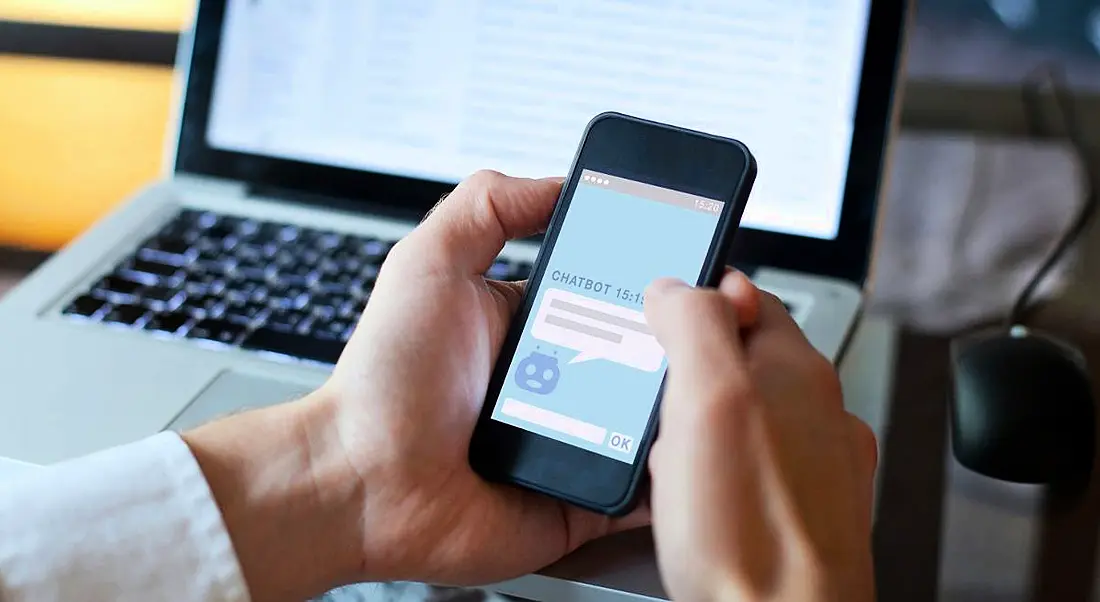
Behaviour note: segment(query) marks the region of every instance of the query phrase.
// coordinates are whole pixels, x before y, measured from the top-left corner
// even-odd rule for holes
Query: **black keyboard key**
[[[316,319],[320,321],[327,321],[333,319],[336,315],[337,311],[335,307],[331,305],[319,305],[314,302],[308,309],[311,315]]]
[[[331,307],[335,310],[343,303],[347,300],[346,297],[341,295],[326,294],[316,291],[311,294],[311,307],[316,306],[326,306]]]
[[[194,252],[199,260],[206,261],[224,259],[229,257],[223,249],[221,240],[217,239],[200,238],[194,245]]]
[[[147,330],[172,334],[176,333],[190,321],[190,315],[180,312],[173,312],[153,316],[145,326]]]
[[[531,263],[525,262],[519,262],[514,265],[512,277],[515,280],[525,280],[529,278],[533,267]]]
[[[157,237],[148,240],[139,250],[136,256],[149,260],[177,266],[183,265],[192,259],[196,253],[192,251],[191,244],[185,239],[177,237]]]
[[[207,276],[197,281],[203,284],[205,291],[203,294],[210,296],[222,296],[230,285],[230,282],[224,277],[212,275],[207,275]]]
[[[283,247],[273,258],[270,259],[269,264],[276,269],[288,269],[298,265],[299,263],[299,256],[295,253]]]
[[[147,311],[144,307],[133,305],[119,305],[112,308],[106,315],[103,320],[106,322],[130,326],[135,324],[144,317]]]
[[[250,295],[238,288],[232,288],[234,289],[227,290],[222,297],[229,306],[242,306],[246,304]]]
[[[229,304],[223,318],[235,323],[249,325],[257,322],[262,319],[268,314],[269,310],[265,305],[261,305],[248,303],[238,305],[234,304]]]
[[[298,287],[294,287],[278,291],[273,290],[268,304],[274,309],[300,309],[306,306],[311,300],[310,296],[305,289]]]
[[[87,295],[83,295],[73,300],[64,311],[65,314],[74,315],[85,317],[91,317],[101,310],[107,304],[103,300]]]
[[[238,264],[232,273],[233,279],[238,282],[249,281],[257,283],[264,282],[270,274],[269,269],[265,263],[259,262],[251,262],[247,263]]]
[[[337,318],[354,322],[357,321],[357,317],[363,310],[366,302],[359,302],[352,300],[348,300],[341,304],[337,310]]]
[[[297,357],[330,364],[335,364],[343,349],[345,343],[337,339],[319,339],[315,337],[277,330],[270,328],[260,328],[249,334],[242,343],[242,347],[247,349],[268,351],[293,357]]]
[[[253,243],[239,244],[235,249],[233,253],[236,258],[243,263],[260,262],[265,260],[265,252],[262,246]]]
[[[316,267],[316,270],[320,278],[329,277],[337,275],[346,272],[345,265],[345,260],[327,257],[322,259]],[[355,259],[357,268],[361,267],[361,264]]]
[[[281,243],[291,242],[297,239],[301,232],[300,228],[290,225],[268,222],[263,222],[260,227],[254,238],[261,240],[269,240]]]
[[[118,302],[125,302],[134,298],[137,293],[142,289],[142,284],[129,279],[113,275],[105,278],[99,282],[93,290],[96,295]]]
[[[314,325],[316,337],[328,339],[337,339],[342,341],[346,341],[351,330],[351,325],[345,321],[339,320],[335,320],[328,322],[321,322]]]
[[[191,328],[187,335],[187,338],[208,340],[228,344],[234,344],[246,331],[246,327],[242,325],[233,323],[226,320],[208,318],[200,321]]]
[[[310,242],[315,249],[323,252],[327,252],[340,247],[343,243],[343,236],[337,233],[331,232],[321,232],[312,237]]]
[[[280,270],[271,276],[271,280],[285,286],[306,288],[318,281],[319,275],[317,271],[309,266],[299,265],[288,269]]]
[[[169,278],[177,276],[179,272],[178,266],[148,260],[134,259],[130,264],[128,269],[134,272],[144,273],[163,278]]]
[[[311,315],[306,315],[299,323],[295,330],[298,334],[306,336],[315,336],[314,330],[317,325],[317,320]]]
[[[334,279],[322,279],[315,282],[310,288],[313,291],[320,294],[348,295],[351,284],[351,276],[344,275]]]
[[[189,266],[189,272],[192,274],[209,274],[223,276],[232,272],[236,267],[236,261],[228,257],[213,259],[200,259]]]
[[[376,240],[372,240],[365,243],[362,248],[362,254],[364,258],[377,264],[381,264],[388,254],[395,242]]]
[[[359,272],[359,276],[360,280],[373,286],[373,284],[376,280],[380,272],[378,265],[365,265]]]
[[[226,253],[230,253],[234,251],[239,244],[241,240],[236,236],[232,234],[223,238],[221,242],[221,247],[222,251]]]
[[[222,217],[212,226],[206,229],[203,235],[209,239],[224,240],[234,236],[236,229],[236,225],[238,218],[226,217]]]
[[[271,313],[265,321],[265,326],[275,330],[286,331],[294,331],[298,326],[307,316],[303,313],[294,311],[278,310]]]
[[[183,274],[175,265],[171,265],[138,259],[125,263],[119,272],[123,276],[145,284],[158,284],[175,281],[177,277]]]
[[[313,268],[317,266],[325,256],[320,252],[310,248],[306,248],[298,251],[298,265],[307,266]]]
[[[258,285],[249,291],[249,302],[257,304],[266,305],[269,300],[269,292],[268,288],[262,285]]]
[[[189,209],[182,210],[177,218],[178,221],[203,230],[210,228],[218,222],[218,217],[215,213],[208,211]]]
[[[258,233],[260,226],[260,222],[254,219],[248,218],[242,218],[237,225],[236,233],[241,239],[250,240]]]
[[[145,303],[150,307],[158,311],[163,311],[167,309],[175,309],[182,301],[185,295],[181,290],[172,287],[156,286],[151,286],[144,289],[140,292],[140,296]]]
[[[224,313],[226,305],[222,298],[217,296],[194,296],[186,299],[179,309],[182,311],[200,319],[208,317],[219,317]]]
[[[502,260],[498,260],[492,264],[485,274],[486,278],[494,280],[506,280],[513,274],[513,267],[509,262]]]

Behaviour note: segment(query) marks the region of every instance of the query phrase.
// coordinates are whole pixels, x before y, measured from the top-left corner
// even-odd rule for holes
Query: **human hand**
[[[484,275],[507,240],[535,234],[546,226],[562,184],[557,180],[521,180],[483,171],[462,183],[420,226],[393,249],[383,268],[369,306],[325,391],[338,402],[341,439],[368,490],[368,507],[364,514],[365,564],[386,577],[456,584],[478,584],[519,576],[549,564],[591,539],[642,521],[631,519],[615,521],[518,488],[487,483],[470,468],[467,457],[470,438],[486,394],[490,374],[523,291],[523,285],[485,280]]]
[[[549,564],[593,538],[647,522],[645,511],[614,521],[522,489],[485,482],[468,466],[468,444],[487,390],[489,376],[523,292],[523,285],[488,281],[483,276],[507,240],[532,235],[546,226],[560,191],[560,180],[517,180],[485,171],[463,182],[417,229],[394,247],[383,267],[364,315],[327,384],[302,402],[243,415],[209,425],[186,436],[218,500],[255,600],[309,596],[336,585],[354,581],[413,580],[456,585],[483,584],[523,575]]]
[[[727,275],[718,291],[695,290],[675,281],[660,280],[647,290],[646,319],[668,354],[669,370],[661,413],[661,430],[650,456],[652,483],[651,502],[659,563],[667,590],[676,600],[868,601],[874,598],[870,540],[876,444],[870,429],[844,409],[839,380],[831,363],[813,349],[777,298],[760,292],[741,275]],[[755,326],[747,327],[735,307],[758,307]]]

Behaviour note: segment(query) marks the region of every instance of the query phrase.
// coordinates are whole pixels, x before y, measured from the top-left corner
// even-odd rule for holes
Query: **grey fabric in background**
[[[948,332],[1005,316],[1013,301],[1076,214],[1083,197],[1080,171],[1074,156],[1064,144],[949,138],[930,135],[904,135],[897,141],[889,189],[881,213],[869,303],[870,310],[887,313],[919,331]],[[1067,271],[1073,259],[1073,253],[1045,280],[1037,295],[1048,300],[1064,288]]]
[[[890,313],[906,325],[922,331],[947,332],[1003,317],[1016,295],[1071,220],[1084,195],[1078,164],[1066,143],[904,133],[895,144],[890,183],[881,212],[869,309]],[[910,33],[908,78],[999,85],[1015,100],[1024,78],[1045,62],[1061,65],[1077,90],[1100,90],[1100,56],[1091,45],[1087,20],[1065,15],[1084,15],[1100,9],[1099,0],[1067,0],[1063,2],[964,0],[934,0],[920,4],[916,21]],[[1100,324],[1100,306],[1091,287],[1100,277],[1100,228],[1095,223],[1075,251],[1038,292],[1041,300],[1073,298],[1071,321]],[[994,4],[1004,15],[1027,15],[1027,25],[1014,30],[999,20]]]

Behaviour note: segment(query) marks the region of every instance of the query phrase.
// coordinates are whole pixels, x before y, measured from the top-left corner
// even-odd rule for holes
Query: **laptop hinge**
[[[361,198],[352,198],[338,197],[262,184],[246,184],[244,193],[247,197],[321,208],[355,214],[364,214],[403,221],[419,221],[424,216],[417,212],[395,208],[392,204],[385,204]]]
[[[236,180],[197,175],[177,172],[171,176],[171,181],[174,186],[185,191],[203,194],[216,195],[220,197],[243,197],[246,193],[246,187],[244,183]]]

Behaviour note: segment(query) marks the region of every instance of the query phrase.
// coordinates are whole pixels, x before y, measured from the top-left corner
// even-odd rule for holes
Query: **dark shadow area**
[[[949,343],[947,338],[903,332],[899,340],[894,386],[894,396],[880,466],[880,482],[878,514],[873,541],[878,599],[894,602],[935,600],[937,594],[940,540],[945,474],[943,454],[947,440],[947,421],[946,394],[949,381],[947,358]]]
[[[1081,600],[1092,600],[1097,579],[1096,567],[1100,545],[1100,480],[1095,478],[1100,461],[1099,451],[1093,463],[1093,477],[1083,490],[1078,486],[1056,487],[1049,491],[1044,503],[1033,582],[1035,591],[1032,598],[1035,602]],[[1100,338],[1067,328],[1057,334],[1065,337],[1082,351],[1089,362],[1095,399],[1100,399]]]
[[[56,58],[119,62],[169,67],[174,65],[178,34],[173,32],[140,31],[136,30],[98,28],[4,20],[0,18],[0,54],[9,54]]]

